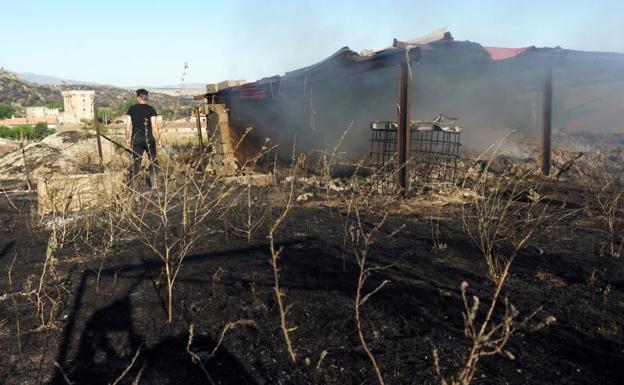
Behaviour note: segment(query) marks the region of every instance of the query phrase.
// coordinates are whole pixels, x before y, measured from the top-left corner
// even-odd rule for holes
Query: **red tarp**
[[[266,92],[266,85],[262,85],[257,82],[249,83],[235,88],[238,91],[239,99],[255,99],[260,100],[269,98]]]
[[[492,47],[484,47],[490,56],[492,60],[502,60],[514,57],[520,54],[529,50],[534,49],[534,46],[518,48]]]

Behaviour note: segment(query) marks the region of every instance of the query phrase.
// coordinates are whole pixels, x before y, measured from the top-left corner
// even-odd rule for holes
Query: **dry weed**
[[[126,221],[125,225],[136,238],[162,260],[167,286],[167,322],[173,321],[173,294],[174,286],[184,260],[196,244],[206,233],[205,223],[213,216],[217,217],[226,205],[226,200],[237,186],[222,183],[223,178],[198,171],[194,167],[174,163],[165,159],[159,178],[156,184],[157,188],[148,193],[130,185],[120,199],[119,205],[123,208],[123,217]]]
[[[575,167],[586,189],[588,207],[598,219],[601,231],[606,235],[606,239],[601,248],[602,253],[606,247],[608,255],[615,257],[621,257],[624,250],[624,225],[621,218],[623,186],[622,170],[610,163],[603,152],[599,151],[585,157],[583,162],[578,162]]]

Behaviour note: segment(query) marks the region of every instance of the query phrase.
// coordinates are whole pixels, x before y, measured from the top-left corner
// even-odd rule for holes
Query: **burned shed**
[[[332,150],[340,143],[340,150],[348,159],[359,160],[370,156],[371,122],[388,121],[398,123],[397,153],[408,137],[401,138],[401,125],[408,127],[413,120],[430,120],[441,114],[459,118],[464,130],[462,139],[464,147],[477,150],[487,147],[511,129],[536,139],[540,138],[546,121],[555,133],[570,134],[586,131],[624,133],[624,125],[617,114],[624,102],[624,54],[572,51],[559,48],[507,48],[485,47],[473,42],[455,41],[448,32],[404,43],[395,41],[392,47],[379,51],[359,54],[345,47],[319,63],[287,73],[203,95],[209,105],[222,104],[228,110],[230,131],[235,138],[249,127],[253,127],[237,155],[243,157],[268,138],[279,147],[281,156],[289,158],[295,144],[297,153]],[[401,115],[401,106],[407,106],[406,113]]]

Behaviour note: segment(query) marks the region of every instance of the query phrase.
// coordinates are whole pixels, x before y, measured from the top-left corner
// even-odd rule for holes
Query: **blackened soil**
[[[45,289],[58,304],[53,328],[40,329],[33,295],[42,268],[48,232],[31,228],[29,218],[4,202],[0,212],[0,384],[110,384],[124,374],[119,383],[166,384],[206,384],[211,382],[187,351],[190,325],[195,325],[190,348],[216,384],[375,384],[372,368],[357,338],[353,307],[358,268],[354,254],[343,249],[344,230],[337,211],[324,207],[322,202],[298,203],[279,232],[279,244],[283,246],[281,279],[291,311],[287,321],[298,328],[291,333],[299,363],[290,364],[279,326],[265,230],[248,241],[225,232],[222,223],[213,223],[214,232],[186,259],[175,288],[175,322],[166,324],[166,292],[162,281],[160,261],[136,241],[125,240],[105,263],[96,287],[98,263],[84,250],[73,246],[62,250],[54,264],[54,285]],[[516,359],[494,356],[481,359],[474,383],[481,384],[621,384],[624,377],[624,272],[622,260],[599,255],[603,238],[594,221],[581,211],[536,237],[519,255],[503,293],[525,316],[541,307],[533,324],[551,315],[558,321],[535,332],[530,326],[514,335],[507,348]],[[468,344],[463,332],[462,303],[459,288],[462,281],[470,283],[469,291],[486,303],[493,289],[486,278],[484,262],[463,232],[458,206],[448,205],[435,211],[440,220],[441,241],[449,246],[440,253],[432,253],[431,209],[391,214],[381,230],[380,239],[369,252],[369,266],[386,267],[371,274],[365,290],[371,290],[384,280],[392,281],[368,301],[363,309],[363,329],[387,384],[436,384],[431,352],[434,346],[440,350],[443,368],[456,370]],[[585,203],[579,191],[561,185],[553,187],[552,204],[581,206]],[[254,325],[238,325],[227,333],[215,355],[210,357],[227,322],[253,319]],[[381,218],[371,213],[363,218],[369,227]],[[7,273],[13,261],[11,289]]]

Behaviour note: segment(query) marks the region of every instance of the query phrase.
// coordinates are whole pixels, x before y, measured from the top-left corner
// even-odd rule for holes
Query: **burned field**
[[[0,382],[8,384],[135,384],[139,383],[232,384],[429,384],[440,383],[517,384],[619,384],[624,363],[622,267],[621,170],[602,158],[585,156],[579,160],[560,178],[538,176],[530,164],[519,165],[498,159],[476,166],[467,161],[455,185],[422,189],[401,197],[378,193],[375,175],[333,178],[322,169],[303,174],[296,168],[283,171],[273,186],[230,185],[216,177],[191,180],[170,174],[174,193],[127,192],[110,206],[76,213],[37,214],[37,200],[28,192],[2,194],[0,249],[0,343]],[[174,204],[166,226],[160,226],[162,204],[156,202],[169,196]]]

